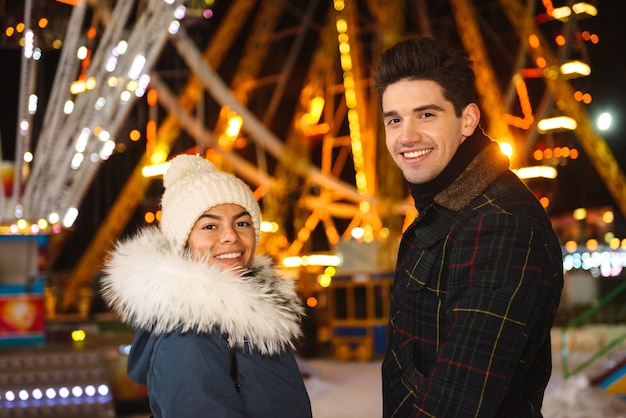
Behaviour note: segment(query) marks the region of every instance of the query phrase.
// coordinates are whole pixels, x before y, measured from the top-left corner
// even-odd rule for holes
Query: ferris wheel
[[[509,142],[518,152],[512,159],[515,168],[525,165],[539,136],[537,124],[558,103],[560,112],[577,120],[576,136],[606,184],[626,214],[626,181],[604,141],[593,131],[583,104],[575,100],[570,79],[559,75],[559,66],[571,56],[573,39],[585,46],[578,34],[582,17],[593,17],[595,8],[557,7],[550,2],[510,0],[488,1],[332,1],[241,0],[208,2],[195,0],[83,1],[67,7],[59,62],[42,125],[34,137],[33,116],[37,111],[34,80],[37,69],[38,40],[33,0],[25,0],[18,129],[12,181],[2,191],[0,205],[2,233],[54,233],[71,226],[90,185],[112,156],[139,142],[145,150],[71,276],[62,304],[67,308],[74,303],[78,289],[93,278],[112,242],[120,235],[153,183],[141,172],[145,166],[164,163],[176,152],[203,153],[221,167],[238,175],[250,184],[261,204],[268,229],[260,243],[264,250],[277,257],[311,253],[312,237],[317,234],[331,249],[345,240],[381,243],[375,255],[378,264],[392,266],[398,234],[414,213],[401,175],[386,154],[379,121],[378,98],[371,88],[370,74],[381,51],[406,35],[433,36],[467,48],[475,65],[478,93],[487,132],[501,143]],[[566,42],[560,47],[545,35],[542,25],[556,26]],[[535,84],[534,91],[525,84],[530,78]],[[131,145],[135,134],[141,141]]]

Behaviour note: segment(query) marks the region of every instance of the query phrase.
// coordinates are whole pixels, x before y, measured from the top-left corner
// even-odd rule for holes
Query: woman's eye
[[[213,224],[207,224],[202,227],[202,229],[207,230],[211,230],[215,229],[215,225]]]
[[[235,224],[239,227],[246,227],[251,226],[251,223],[250,223],[246,221],[240,221]]]

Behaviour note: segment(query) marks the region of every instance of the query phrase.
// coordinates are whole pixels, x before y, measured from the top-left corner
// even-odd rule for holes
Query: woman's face
[[[256,242],[256,238],[251,216],[244,208],[235,204],[223,204],[214,207],[203,213],[193,226],[187,240],[187,244],[193,256],[199,260],[206,260],[208,264],[217,266],[221,269],[243,268],[249,266],[254,257]]]

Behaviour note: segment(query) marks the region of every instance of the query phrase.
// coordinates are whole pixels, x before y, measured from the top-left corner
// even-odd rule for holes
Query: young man
[[[509,168],[509,161],[479,127],[480,111],[475,101],[474,74],[466,53],[447,50],[441,42],[426,38],[403,40],[384,53],[375,75],[375,87],[380,95],[388,151],[403,173],[418,210],[418,217],[404,233],[400,245],[391,302],[387,352],[382,367],[384,417],[540,417],[544,392],[552,371],[550,332],[559,303],[563,282],[560,244],[545,211],[532,193]]]

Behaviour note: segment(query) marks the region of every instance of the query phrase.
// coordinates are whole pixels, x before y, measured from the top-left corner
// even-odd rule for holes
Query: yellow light
[[[363,228],[359,227],[356,227],[351,230],[351,236],[355,239],[360,239],[364,236],[364,232]]]
[[[279,228],[277,223],[275,222],[266,221],[262,221],[260,230],[265,233],[273,233],[277,232]]]
[[[80,342],[85,340],[86,336],[85,330],[79,329],[77,330],[72,331],[71,336],[72,340],[75,342]]]
[[[301,267],[302,263],[301,257],[295,256],[291,256],[293,257],[285,257],[282,261],[283,266],[287,268]]]
[[[338,33],[340,34],[344,34],[347,30],[347,23],[345,19],[336,19],[336,28]],[[347,37],[345,38],[340,37],[339,39],[342,43],[347,41]]]
[[[552,179],[556,178],[558,174],[557,170],[553,167],[549,166],[534,166],[530,167],[524,167],[514,170],[513,171],[522,179],[541,178]]]
[[[79,80],[72,82],[70,85],[70,93],[75,95],[83,92],[86,91],[86,85],[84,80]]]
[[[606,211],[602,213],[602,219],[604,223],[609,224],[613,222],[614,220],[614,215],[613,211]]]
[[[166,163],[151,165],[147,165],[142,168],[142,175],[147,178],[154,177],[162,175],[166,172],[170,165],[169,161]]]
[[[242,126],[242,117],[232,112],[228,120],[227,127],[225,131],[226,135],[232,138],[236,137],[239,133]]]
[[[615,234],[612,232],[606,232],[604,235],[604,242],[609,243],[615,238]]]
[[[335,276],[337,272],[337,269],[333,266],[329,266],[325,268],[324,273],[332,277],[333,276]]]
[[[577,14],[586,14],[592,17],[596,16],[598,12],[597,8],[594,6],[588,3],[584,2],[575,3],[572,7],[573,12]]]
[[[309,121],[313,123],[317,123],[320,119],[325,103],[324,97],[319,96],[315,97],[311,100],[309,113],[310,117]]]
[[[578,208],[573,211],[573,218],[580,221],[585,219],[587,216],[587,210],[584,208]]]
[[[508,157],[511,158],[513,154],[513,147],[509,142],[504,141],[500,142],[499,141],[499,146],[502,153]]]
[[[126,87],[127,90],[132,92],[136,91],[138,87],[138,83],[136,80],[132,79],[127,82]]]
[[[577,128],[577,124],[575,120],[569,117],[565,116],[560,116],[558,117],[548,118],[540,120],[537,125],[537,128],[540,133],[545,133],[549,131],[556,130],[574,130]]]
[[[587,64],[581,61],[576,60],[566,62],[561,65],[560,70],[563,75],[569,76],[568,78],[576,77],[581,76],[587,76],[591,74],[591,67]]]
[[[157,146],[157,148],[155,149],[150,157],[150,163],[153,164],[160,164],[165,162],[166,161],[169,154],[169,150]]]
[[[325,274],[323,274],[318,277],[318,282],[320,285],[321,286],[325,288],[330,286],[332,279],[329,275]]]
[[[572,11],[569,7],[565,6],[563,7],[555,8],[552,13],[552,17],[557,20],[566,20],[570,16]]]
[[[594,251],[598,249],[598,241],[595,239],[590,239],[586,242],[586,246],[590,251]]]
[[[283,266],[289,268],[305,266],[330,266],[335,267],[340,265],[342,261],[341,257],[337,255],[319,254],[314,254],[306,256],[293,256],[285,257],[282,261]]]
[[[28,227],[28,223],[27,221],[23,219],[19,219],[16,224],[19,229],[22,230],[26,229]]]
[[[335,10],[340,11],[344,10],[345,4],[343,0],[335,0],[334,2],[334,6]]]
[[[97,82],[95,77],[88,77],[85,82],[85,86],[87,90],[93,90],[97,86]]]

